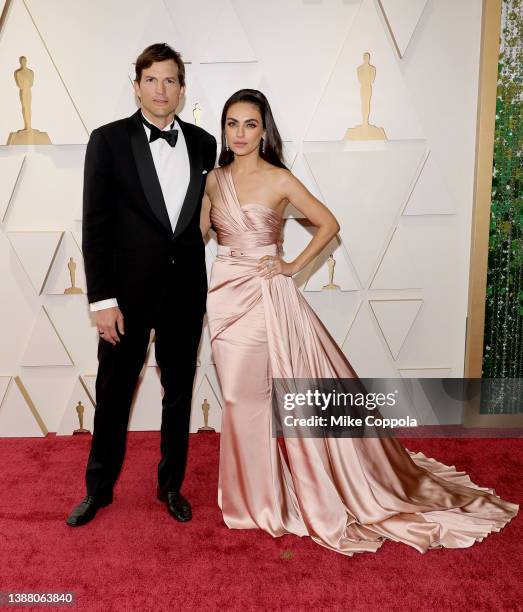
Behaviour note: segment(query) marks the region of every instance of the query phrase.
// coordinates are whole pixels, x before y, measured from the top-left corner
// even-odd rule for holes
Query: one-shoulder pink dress
[[[224,400],[221,427],[218,501],[227,527],[237,529],[259,528],[276,537],[286,534],[311,537],[317,543],[344,555],[377,550],[386,539],[410,545],[422,553],[436,547],[465,548],[501,529],[517,514],[519,506],[499,498],[492,489],[473,484],[468,475],[420,453],[409,452],[395,438],[286,437],[284,453],[272,431],[272,378],[357,378],[356,372],[289,276],[277,275],[267,281],[255,269],[262,255],[277,255],[283,220],[277,212],[257,202],[240,205],[229,167],[216,169],[219,193],[211,207],[211,220],[218,237],[218,253],[212,268],[207,305],[212,351]]]

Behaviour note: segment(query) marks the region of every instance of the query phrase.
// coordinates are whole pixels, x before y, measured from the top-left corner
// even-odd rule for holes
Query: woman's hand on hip
[[[278,274],[291,277],[295,272],[293,264],[285,262],[278,256],[273,256],[267,255],[259,259],[257,269],[261,276],[267,279],[271,278]]]

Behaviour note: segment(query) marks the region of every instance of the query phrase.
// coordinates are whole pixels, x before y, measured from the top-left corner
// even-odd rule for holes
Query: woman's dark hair
[[[144,49],[135,62],[135,70],[136,74],[135,81],[140,83],[143,70],[149,68],[155,62],[160,62],[168,60],[172,60],[178,65],[178,80],[181,87],[185,86],[185,66],[180,54],[166,43],[155,43]]]
[[[222,140],[221,150],[218,162],[219,166],[225,166],[231,163],[234,159],[234,154],[232,150],[227,150],[226,145],[225,128],[228,109],[234,104],[240,102],[252,104],[257,107],[260,113],[266,134],[263,140],[264,144],[264,152],[262,149],[262,142],[260,142],[259,154],[262,159],[275,166],[282,168],[287,168],[283,161],[282,141],[275,122],[268,100],[262,92],[252,89],[243,89],[234,93],[226,102],[223,109],[221,119]]]

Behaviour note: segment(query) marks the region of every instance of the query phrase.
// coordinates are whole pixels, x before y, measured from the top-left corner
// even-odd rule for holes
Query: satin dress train
[[[409,452],[395,438],[285,438],[287,461],[272,431],[271,378],[353,378],[358,375],[291,279],[280,274],[266,281],[255,269],[261,255],[276,255],[283,222],[278,213],[259,203],[240,204],[229,167],[216,170],[220,195],[212,202],[211,220],[218,237],[218,253],[212,269],[207,305],[212,351],[224,400],[221,429],[218,500],[227,527],[237,529],[260,528],[275,536],[290,534],[309,536],[320,545],[349,556],[357,552],[376,551],[386,539],[410,545],[422,553],[435,547],[466,548],[501,528],[517,514],[519,506],[499,498],[492,489],[475,485],[466,474],[422,454]]]

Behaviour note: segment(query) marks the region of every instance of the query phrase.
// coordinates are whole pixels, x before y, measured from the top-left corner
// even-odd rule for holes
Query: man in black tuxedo
[[[123,463],[130,407],[139,374],[143,366],[152,328],[156,336],[156,357],[160,370],[163,389],[161,435],[161,458],[158,468],[157,498],[166,503],[169,513],[181,522],[192,518],[191,505],[180,492],[186,465],[192,390],[206,301],[207,285],[204,243],[199,225],[201,204],[207,172],[214,167],[216,156],[216,139],[200,128],[179,119],[174,113],[185,88],[185,70],[180,55],[166,44],[154,44],[144,50],[136,62],[135,91],[142,107],[131,117],[102,126],[92,132],[86,151],[84,181],[83,250],[89,300],[100,336],[98,351],[99,366],[96,382],[96,407],[92,443],[86,471],[87,495],[66,520],[69,526],[80,526],[93,519],[98,509],[112,502],[114,485]]]

